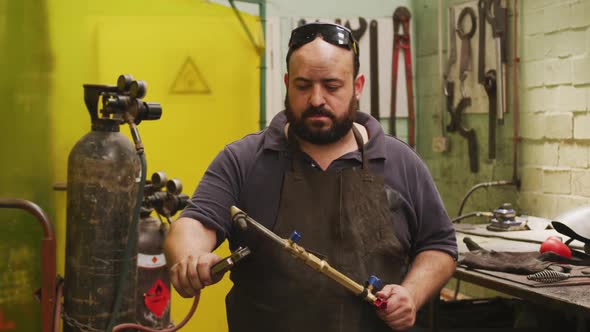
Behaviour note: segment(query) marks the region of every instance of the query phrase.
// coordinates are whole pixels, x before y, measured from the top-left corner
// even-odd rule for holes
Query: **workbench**
[[[483,270],[469,269],[459,265],[453,277],[461,280],[506,294],[533,303],[575,313],[578,321],[577,331],[586,331],[586,320],[590,319],[590,284],[560,286],[552,285],[548,287],[534,287],[522,283],[523,276],[514,275],[506,273]],[[532,230],[501,232],[486,229],[487,224],[455,224],[459,253],[469,252],[463,240],[465,237],[469,237],[486,250],[522,252],[538,251],[542,242],[553,235],[562,237],[565,242],[568,238],[551,228],[549,220],[538,218],[529,218],[529,224]],[[584,243],[577,241],[570,242],[570,247],[583,251]]]

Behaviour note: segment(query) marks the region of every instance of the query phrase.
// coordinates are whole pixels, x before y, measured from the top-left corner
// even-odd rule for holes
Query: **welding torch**
[[[231,206],[230,211],[233,223],[238,226],[241,230],[246,230],[249,225],[253,227],[272,240],[292,255],[310,267],[335,281],[356,295],[360,296],[364,300],[370,303],[381,310],[385,309],[387,304],[386,300],[379,298],[373,294],[373,291],[381,288],[381,280],[375,276],[370,277],[364,286],[354,281],[328,264],[326,260],[320,258],[308,252],[301,246],[296,243],[301,239],[301,235],[294,230],[289,239],[285,239],[280,237],[250,217],[244,212],[235,206]]]

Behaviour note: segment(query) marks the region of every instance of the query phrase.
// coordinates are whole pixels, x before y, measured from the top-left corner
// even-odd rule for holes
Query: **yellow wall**
[[[90,130],[90,121],[82,99],[83,83],[115,84],[119,74],[126,73],[148,82],[148,92],[145,100],[160,102],[164,108],[161,120],[141,123],[139,129],[145,145],[148,164],[148,178],[153,172],[161,170],[183,182],[186,194],[191,195],[208,164],[224,145],[258,128],[259,58],[231,9],[226,7],[193,0],[125,0],[92,1],[48,0],[51,43],[54,56],[54,65],[50,103],[50,131],[55,181],[66,181],[68,154],[75,142]],[[193,331],[226,331],[224,296],[231,285],[227,278],[219,284],[206,289],[203,293],[198,311],[185,330]],[[188,56],[192,59],[210,90],[209,94],[175,94],[172,87]],[[58,239],[58,270],[63,276],[65,239],[65,192],[53,193],[56,204],[55,221]],[[184,316],[192,302],[173,294],[172,317],[177,324]],[[260,24],[258,18],[244,15],[247,23],[256,36],[260,35]],[[220,256],[228,253],[225,244],[220,251]],[[200,90],[204,86],[196,82],[195,89]],[[128,133],[128,128],[122,126],[122,132]],[[185,79],[185,85],[191,83]]]

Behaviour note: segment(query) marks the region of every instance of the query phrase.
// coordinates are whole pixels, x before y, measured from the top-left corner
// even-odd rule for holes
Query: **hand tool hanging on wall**
[[[378,28],[378,24],[376,20],[371,20],[369,29],[370,45],[370,81],[371,89],[370,93],[371,101],[371,114],[375,119],[380,120],[379,93],[379,69]]]
[[[464,87],[464,82],[467,76],[467,72],[472,70],[471,48],[470,41],[475,32],[476,26],[476,16],[474,10],[470,7],[464,7],[459,15],[457,28],[456,32],[461,41],[460,70],[459,74],[461,95],[465,98]],[[465,20],[467,16],[470,21],[470,28],[467,32],[465,29]]]
[[[488,121],[489,130],[488,145],[488,159],[495,159],[496,155],[496,127],[497,95],[496,72],[495,70],[490,70],[486,72],[484,78],[483,85],[488,97],[488,104],[489,108],[488,112],[489,116]]]
[[[398,60],[400,48],[404,51],[405,74],[408,108],[408,123],[409,133],[408,142],[411,147],[415,147],[415,120],[413,94],[412,64],[411,59],[410,34],[410,21],[411,15],[407,7],[399,7],[394,11],[393,18],[394,33],[393,56],[392,72],[391,97],[390,128],[390,132],[394,137],[396,134],[396,111],[398,68]],[[401,35],[399,31],[400,25],[402,30]]]
[[[478,173],[478,150],[475,132],[473,128],[469,129],[462,126],[461,121],[462,114],[467,107],[471,105],[471,98],[465,96],[465,80],[467,77],[467,72],[472,71],[472,64],[470,40],[474,35],[476,27],[476,16],[474,10],[470,7],[464,7],[459,15],[457,27],[456,31],[458,36],[461,40],[461,49],[459,74],[460,84],[461,100],[454,110],[452,106],[452,98],[447,98],[447,107],[451,109],[451,123],[446,127],[449,132],[459,131],[460,135],[467,139],[468,143],[468,152],[471,172]],[[465,27],[465,21],[468,16],[470,26],[468,31]],[[454,89],[450,89],[450,94],[452,95]]]
[[[308,251],[296,243],[301,239],[301,235],[295,230],[289,239],[283,239],[250,217],[244,212],[232,205],[230,209],[232,221],[239,229],[245,230],[249,227],[252,227],[287,251],[305,264],[335,281],[356,295],[360,296],[364,300],[370,303],[379,309],[384,309],[387,305],[387,301],[377,297],[372,293],[381,287],[381,281],[376,276],[370,276],[364,286],[357,283],[328,264],[327,260],[321,259]]]
[[[488,159],[495,159],[496,155],[496,132],[496,123],[498,115],[497,104],[498,106],[497,84],[496,80],[497,74],[497,70],[490,70],[485,73],[486,45],[486,28],[487,16],[490,10],[491,0],[479,0],[478,4],[479,26],[478,55],[478,82],[483,85],[488,97],[488,129],[489,133],[488,138]]]
[[[355,38],[357,42],[360,42],[361,37],[362,38],[366,31],[367,27],[367,22],[365,18],[359,17],[359,28],[357,29],[352,29],[349,22],[348,19],[344,25],[344,26],[350,30],[351,30],[353,37]]]
[[[460,101],[456,108],[451,113],[451,123],[447,127],[448,132],[454,132],[458,131],[461,136],[467,139],[468,143],[468,152],[470,167],[471,172],[475,173],[478,172],[478,152],[477,141],[475,132],[473,128],[468,129],[462,126],[461,119],[463,113],[465,109],[471,105],[471,98],[467,97],[463,97]]]
[[[478,45],[478,82],[483,84],[484,80],[485,72],[485,66],[486,44],[486,20],[484,19],[487,15],[489,8],[489,0],[479,0],[478,3],[479,32]]]
[[[453,89],[454,83],[449,79],[451,67],[456,63],[457,56],[456,53],[456,42],[455,35],[456,31],[455,24],[455,11],[453,7],[449,7],[449,42],[448,58],[445,70],[443,76],[445,81],[444,84],[444,92],[445,96],[449,97],[448,88]],[[452,108],[452,99],[450,104]],[[454,96],[450,95],[451,98]]]
[[[449,78],[451,69],[456,62],[457,57],[456,52],[456,42],[455,35],[456,31],[455,24],[455,11],[453,7],[449,7],[448,12],[449,32],[449,43],[448,58],[445,70],[443,74],[443,92],[446,99],[446,110],[451,114],[453,113],[454,89],[454,82]],[[445,121],[444,117],[441,117],[441,126],[444,128],[445,125]],[[442,132],[445,133],[443,128]]]
[[[496,46],[496,52],[497,88],[498,103],[497,119],[499,124],[503,124],[504,114],[507,110],[506,105],[506,68],[507,64],[506,37],[507,12],[506,8],[501,7],[501,0],[488,0],[492,2],[488,6],[488,10],[486,15],[487,21],[491,24]]]
[[[448,81],[445,87],[446,103],[446,108],[449,113],[451,116],[451,120],[449,124],[446,129],[449,131],[449,129],[454,121],[453,117],[455,113],[454,104],[454,82],[450,81]],[[454,126],[451,128],[455,128]]]

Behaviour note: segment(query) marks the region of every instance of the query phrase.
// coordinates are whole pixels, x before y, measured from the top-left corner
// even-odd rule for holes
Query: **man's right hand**
[[[219,256],[213,253],[207,253],[199,255],[190,255],[175,263],[170,269],[170,276],[172,284],[181,296],[187,298],[197,295],[206,286],[216,283],[222,279],[223,274],[217,275],[212,275],[211,271],[211,267],[222,259]]]

